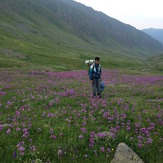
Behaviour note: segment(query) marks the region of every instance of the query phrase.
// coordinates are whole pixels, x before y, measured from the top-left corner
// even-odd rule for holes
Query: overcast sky
[[[109,16],[119,20],[120,21],[133,26],[138,29],[151,28],[162,28],[163,30],[163,0],[74,0],[81,3],[87,6],[89,6],[98,11],[101,11]]]

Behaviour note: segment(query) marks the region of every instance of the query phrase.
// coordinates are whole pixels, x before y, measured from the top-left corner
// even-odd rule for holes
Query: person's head
[[[95,63],[98,64],[100,63],[100,58],[99,57],[95,57]]]

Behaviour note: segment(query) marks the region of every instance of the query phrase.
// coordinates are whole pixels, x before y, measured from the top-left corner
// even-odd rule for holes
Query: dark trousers
[[[92,86],[93,92],[93,96],[100,95],[101,93],[100,89],[100,85],[101,79],[99,78],[93,78]]]

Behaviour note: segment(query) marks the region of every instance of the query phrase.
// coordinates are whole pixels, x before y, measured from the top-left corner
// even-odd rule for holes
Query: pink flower
[[[9,129],[5,132],[8,134],[12,133],[11,132],[11,129]]]
[[[28,129],[27,128],[23,128],[22,131],[24,132],[28,132]]]
[[[25,149],[23,146],[22,146],[17,149],[21,152],[26,150]]]
[[[81,128],[81,130],[83,133],[87,133],[86,128]]]
[[[58,156],[60,156],[64,153],[63,152],[60,148],[57,153],[58,153]]]
[[[27,138],[28,138],[29,134],[28,130],[27,132],[24,132],[22,137]]]
[[[138,146],[140,149],[142,146],[142,145],[139,141]]]
[[[7,103],[8,105],[12,105],[12,104],[9,100]]]
[[[47,117],[54,117],[56,115],[53,113],[48,113]]]
[[[60,133],[59,136],[62,137],[63,137],[63,133]]]
[[[16,131],[20,131],[21,129],[20,128],[16,128]]]
[[[106,151],[105,150],[105,147],[101,147],[100,150],[102,152]]]
[[[20,151],[20,155],[24,155],[25,148],[22,146],[21,146],[17,149]]]
[[[18,148],[22,146],[23,144],[24,146],[24,141],[19,142],[16,146]]]
[[[83,139],[83,135],[79,135],[79,138],[82,139]]]
[[[131,128],[130,126],[127,126],[127,129],[128,131],[132,129]]]
[[[34,146],[32,146],[31,145],[30,150],[35,151],[36,151],[36,147]]]
[[[109,147],[107,150],[110,154],[111,150]]]
[[[52,100],[49,104],[49,106],[53,106],[53,102]]]
[[[51,127],[50,132],[50,134],[53,134],[53,129]]]
[[[6,95],[8,93],[4,92],[0,92],[0,97],[2,95]]]
[[[153,139],[152,138],[148,138],[147,142],[145,143],[149,144],[152,144]]]
[[[51,137],[50,138],[54,140],[58,139],[57,138],[55,135],[51,135]]]

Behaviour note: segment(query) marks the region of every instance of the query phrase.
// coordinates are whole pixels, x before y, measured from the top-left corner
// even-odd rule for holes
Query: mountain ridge
[[[157,28],[159,29],[153,28],[148,28],[141,30],[144,32],[155,39],[159,41],[163,44],[163,29],[159,28],[161,29]]]
[[[94,57],[96,55],[101,55],[105,61],[104,64],[106,66],[110,65],[119,66],[130,66],[136,62],[140,62],[140,58],[144,58],[159,54],[163,51],[163,47],[160,43],[141,31],[140,31],[133,27],[125,24],[100,12],[94,10],[79,3],[69,0],[34,0],[36,1],[28,0],[21,1],[19,0],[0,0],[0,35],[1,39],[0,42],[1,46],[0,51],[1,56],[6,59],[7,51],[13,52],[13,56],[16,54],[22,54],[22,57],[15,57],[14,59],[27,64],[36,64],[41,66],[42,64],[52,66],[56,59],[55,67],[60,67],[79,68],[82,66],[81,62],[85,59]],[[73,60],[74,65],[70,64]],[[43,61],[47,63],[42,63]]]

